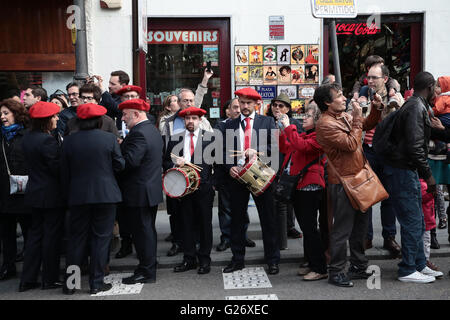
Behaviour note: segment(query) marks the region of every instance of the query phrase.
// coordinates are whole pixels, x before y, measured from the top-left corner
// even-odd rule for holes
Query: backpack
[[[390,155],[394,152],[397,147],[396,143],[391,137],[393,129],[395,125],[396,119],[398,118],[400,109],[391,113],[378,124],[375,131],[373,138],[372,144],[376,154],[381,156],[385,156]]]

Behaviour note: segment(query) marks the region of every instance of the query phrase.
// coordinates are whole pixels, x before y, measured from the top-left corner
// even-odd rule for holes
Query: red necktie
[[[250,148],[251,144],[251,129],[250,122],[251,118],[250,117],[246,117],[248,118],[245,118],[246,124],[244,134],[244,150],[246,150]]]
[[[194,133],[192,132],[189,134],[191,135],[190,146],[190,151],[191,159],[194,153],[194,140],[193,142]],[[192,162],[192,159],[191,160]]]

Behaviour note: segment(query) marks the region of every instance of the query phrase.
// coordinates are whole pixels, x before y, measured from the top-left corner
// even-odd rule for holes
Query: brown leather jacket
[[[358,117],[353,119],[351,115],[345,112],[338,115],[333,114],[328,111],[324,112],[316,125],[317,140],[325,152],[328,158],[341,176],[354,175],[361,170],[364,165],[365,157],[362,150],[362,131],[366,131],[375,127],[378,123],[382,112],[374,108],[372,108],[371,112],[367,118]],[[335,172],[331,166],[328,166],[328,184],[341,184]]]

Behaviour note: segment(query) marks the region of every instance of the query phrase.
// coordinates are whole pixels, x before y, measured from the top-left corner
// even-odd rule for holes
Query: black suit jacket
[[[27,205],[37,208],[52,208],[63,207],[64,205],[60,173],[60,166],[61,148],[56,138],[49,134],[38,131],[29,131],[23,138],[22,146],[28,168],[29,178],[26,189],[25,196],[25,201]]]
[[[67,192],[68,206],[76,205],[106,203],[117,203],[122,201],[121,193],[116,179],[115,174],[123,169],[125,165],[116,136],[111,133],[103,131],[99,129],[82,130],[65,137],[62,149],[62,169],[63,185]]]
[[[126,162],[125,169],[120,176],[120,184],[123,196],[123,201],[126,206],[133,207],[150,207],[155,206],[163,201],[162,190],[162,171],[163,145],[162,138],[158,130],[150,121],[147,120],[134,126],[121,144],[121,150]]]
[[[270,157],[271,155],[271,146],[272,142],[275,143],[272,139],[271,134],[273,129],[276,129],[274,119],[271,117],[256,114],[253,123],[251,143],[251,148],[256,150],[259,152],[264,152],[265,156]],[[237,166],[238,157],[230,157],[231,153],[228,150],[240,150],[240,137],[237,131],[241,125],[241,117],[225,122],[223,127],[224,131],[223,145],[224,147],[223,151],[224,159],[224,168],[227,174],[232,166]],[[266,134],[260,137],[264,136],[267,140],[259,142],[261,130],[266,129]],[[236,133],[233,138],[231,145],[227,145],[227,136]]]
[[[195,164],[201,167],[200,177],[201,181],[200,184],[206,186],[206,185],[210,186],[212,183],[212,166],[213,165],[206,163],[210,161],[205,161],[205,157],[203,155],[204,150],[209,144],[214,143],[214,139],[204,139],[205,135],[207,134],[204,130],[200,130],[199,136],[194,151],[193,159],[191,159],[191,163]],[[184,130],[176,135],[172,135],[169,140],[166,152],[165,151],[163,166],[165,171],[175,166],[170,156],[174,148],[177,144],[181,143],[181,148],[175,154],[183,158],[184,150],[184,142],[185,134],[186,130]],[[211,155],[214,156],[214,151]]]

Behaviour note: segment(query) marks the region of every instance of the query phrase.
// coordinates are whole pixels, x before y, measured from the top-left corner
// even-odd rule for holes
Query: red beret
[[[146,111],[146,112],[150,110],[150,105],[143,100],[141,99],[129,99],[131,100],[127,100],[119,104],[119,108],[120,110],[127,109],[134,109],[139,110]]]
[[[88,104],[84,104],[77,107],[77,117],[81,119],[87,119],[104,115],[107,111],[107,109],[100,105],[91,103],[86,103]]]
[[[242,96],[255,100],[262,100],[262,98],[259,93],[255,90],[251,88],[244,88],[234,92],[234,94],[241,97]]]
[[[55,103],[39,101],[39,102],[35,103],[29,110],[29,114],[31,118],[44,118],[52,116],[60,112],[61,108],[57,105]]]
[[[122,96],[121,95],[127,92],[133,91],[137,92],[140,97],[142,90],[142,88],[141,87],[132,85],[126,85],[116,92],[116,95]]]
[[[200,117],[206,114],[206,111],[203,109],[195,107],[190,107],[183,110],[178,113],[178,116],[183,117],[184,117],[187,115],[197,115]]]

